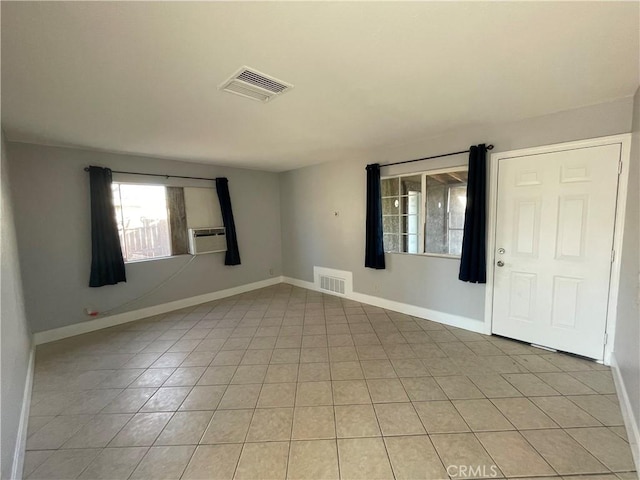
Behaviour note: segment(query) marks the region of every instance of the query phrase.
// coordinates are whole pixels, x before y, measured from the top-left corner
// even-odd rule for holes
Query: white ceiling
[[[2,124],[8,140],[82,147],[278,171],[341,158],[345,151],[399,143],[463,126],[520,119],[632,95],[638,85],[639,2],[520,3],[468,2],[307,3],[285,2],[232,3],[78,2],[1,2],[2,27]],[[218,91],[217,86],[244,64],[295,85],[292,91],[266,104]]]

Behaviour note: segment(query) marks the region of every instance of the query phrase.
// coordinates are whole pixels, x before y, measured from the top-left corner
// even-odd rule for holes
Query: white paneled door
[[[614,230],[621,145],[615,144],[502,159],[498,161],[498,185],[495,242],[493,317],[492,332],[500,335],[597,359],[603,359],[613,248]]]

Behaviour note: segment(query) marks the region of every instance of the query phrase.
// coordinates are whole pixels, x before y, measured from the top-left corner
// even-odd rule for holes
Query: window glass
[[[461,252],[466,202],[467,172],[465,168],[436,172],[429,172],[382,179],[383,226],[385,251],[392,252],[459,256]]]
[[[400,208],[400,202],[398,197],[384,198],[382,200],[382,209],[383,215],[393,215],[397,216],[400,211],[399,206]]]
[[[399,178],[395,178],[383,179],[381,182],[381,187],[382,197],[397,196],[398,192]]]
[[[396,216],[385,216],[383,223],[383,232],[391,234],[397,234],[399,230],[400,220],[399,216],[395,215]]]
[[[448,242],[448,254],[461,256],[466,204],[466,184],[464,186],[458,185],[449,187],[449,207]]]
[[[400,239],[398,233],[392,234],[384,234],[383,236],[384,248],[386,252],[400,252]]]
[[[112,189],[119,234],[124,258],[126,262],[171,256],[171,246],[168,221],[166,193],[165,186],[112,183]]]
[[[421,192],[421,186],[422,180],[421,175],[415,175],[413,176],[400,177],[402,195],[407,195],[411,192]]]

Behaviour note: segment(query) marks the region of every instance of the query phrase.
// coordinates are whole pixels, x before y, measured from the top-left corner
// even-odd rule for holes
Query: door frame
[[[612,265],[608,298],[607,317],[605,331],[605,343],[601,360],[605,365],[609,365],[614,344],[621,262],[628,182],[631,140],[631,133],[623,134],[555,144],[493,153],[490,156],[488,165],[489,173],[489,189],[487,209],[487,276],[485,299],[485,311],[484,318],[486,334],[491,334],[493,330],[493,314],[494,274],[497,212],[498,176],[498,164],[500,160],[570,150],[616,144],[621,145],[621,171],[618,178],[618,182],[613,247],[615,255]]]

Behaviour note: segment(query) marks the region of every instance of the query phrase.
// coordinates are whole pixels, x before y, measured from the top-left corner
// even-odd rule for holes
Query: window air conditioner
[[[227,251],[225,227],[210,227],[208,228],[192,228],[188,230],[189,234],[189,252],[191,255],[195,255]]]

